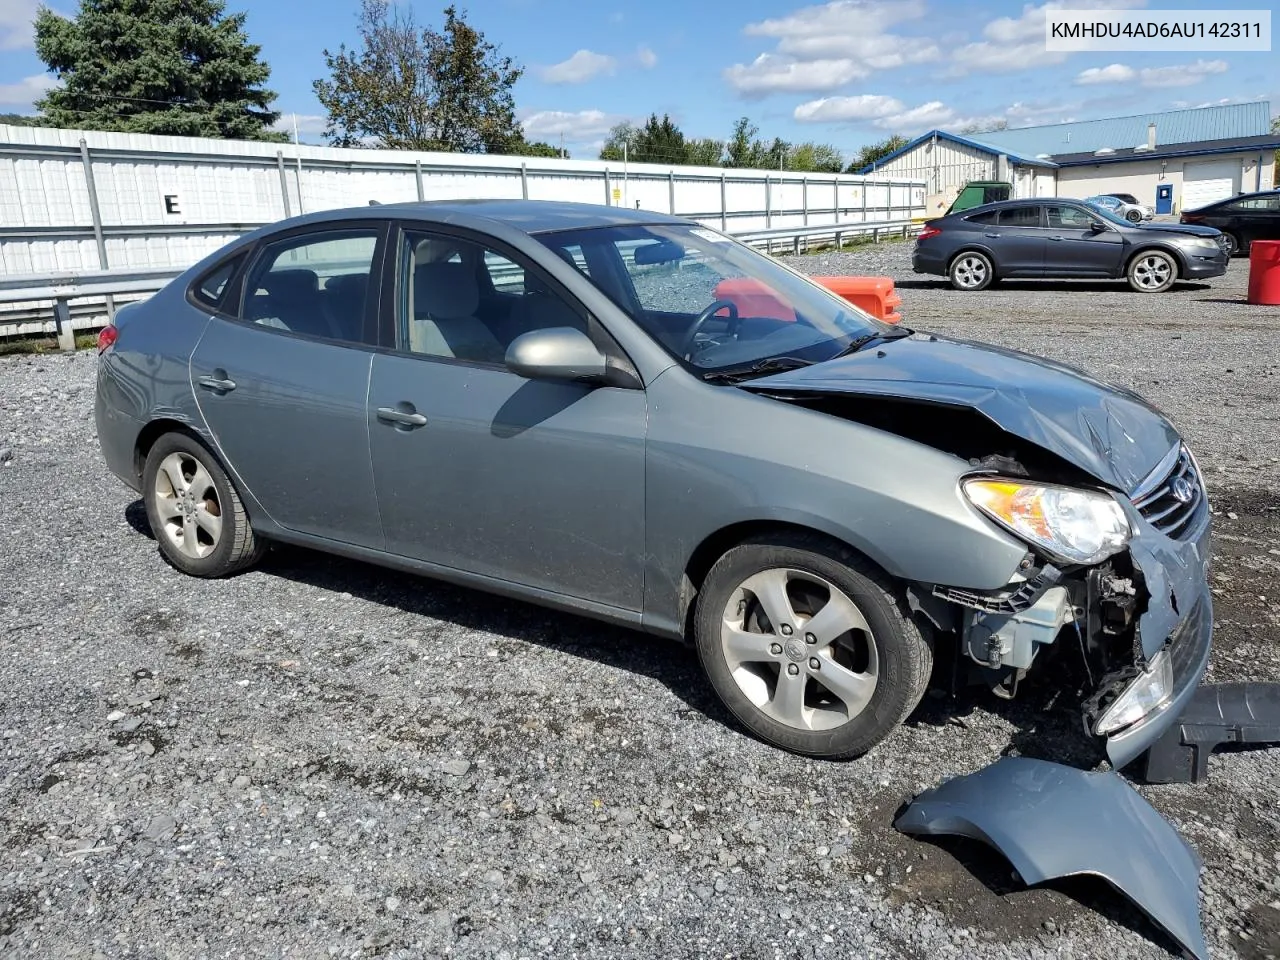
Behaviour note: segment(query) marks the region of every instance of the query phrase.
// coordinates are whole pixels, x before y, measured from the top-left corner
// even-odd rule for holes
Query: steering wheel
[[[729,313],[729,328],[736,328],[739,318],[737,305],[733,301],[722,299],[717,299],[701,311],[688,328],[681,346],[681,354],[686,361],[691,360],[696,336],[711,317],[720,311],[727,309]]]

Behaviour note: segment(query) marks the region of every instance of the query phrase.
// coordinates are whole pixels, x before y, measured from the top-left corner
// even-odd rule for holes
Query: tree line
[[[286,141],[268,82],[271,70],[245,32],[245,13],[228,14],[224,0],[81,0],[77,15],[68,18],[42,6],[35,19],[36,52],[60,84],[35,103],[39,116],[0,115],[0,122],[182,136]],[[513,88],[525,71],[466,20],[453,4],[444,9],[441,29],[418,25],[411,6],[384,0],[360,0],[355,44],[323,51],[328,77],[314,82],[313,91],[326,112],[325,140],[337,146],[566,157],[563,150],[545,142],[528,140],[516,116]],[[839,149],[831,144],[762,138],[758,129],[746,116],[736,121],[728,138],[687,137],[670,117],[652,114],[643,125],[622,122],[611,130],[599,155],[606,160],[827,172],[859,169],[907,142],[898,136],[863,148],[846,167]]]

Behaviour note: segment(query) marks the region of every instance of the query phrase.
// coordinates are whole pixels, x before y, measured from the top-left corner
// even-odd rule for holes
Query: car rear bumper
[[[912,251],[912,272],[939,275],[946,275],[946,261],[940,252],[917,246]]]
[[[138,439],[144,424],[123,412],[111,399],[115,386],[104,362],[100,360],[94,412],[98,443],[108,469],[133,490],[141,491],[141,479],[138,475],[134,455]]]

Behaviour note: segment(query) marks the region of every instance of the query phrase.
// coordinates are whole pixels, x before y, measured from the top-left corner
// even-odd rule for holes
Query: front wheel
[[[1177,278],[1177,264],[1172,256],[1161,251],[1149,250],[1141,252],[1131,260],[1127,273],[1127,278],[1132,289],[1138,292],[1147,293],[1164,292],[1172,287]]]
[[[1234,234],[1227,232],[1223,232],[1222,239],[1228,260],[1242,252],[1242,245],[1240,241]]]
[[[915,623],[903,613],[890,581],[869,562],[839,544],[812,535],[756,538],[728,551],[710,571],[701,591],[695,617],[695,641],[702,666],[721,700],[746,728],[770,744],[795,753],[829,759],[848,759],[868,752],[908,716],[922,698],[932,668],[932,652]]]
[[[166,559],[179,570],[193,576],[211,578],[227,576],[256,562],[264,552],[263,542],[255,537],[242,503],[229,478],[212,454],[194,438],[182,433],[168,433],[158,439],[149,450],[143,470],[143,489],[148,521]]]
[[[986,255],[976,251],[966,251],[957,256],[950,266],[949,275],[952,286],[957,290],[976,291],[987,288],[994,280],[994,271],[992,262]]]
[[[1127,220],[1132,223],[1137,224],[1141,222],[1143,218],[1141,212],[1137,210],[1130,210],[1125,215]]]

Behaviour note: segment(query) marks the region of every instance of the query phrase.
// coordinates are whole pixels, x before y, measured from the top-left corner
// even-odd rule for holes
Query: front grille
[[[1203,483],[1189,452],[1185,447],[1181,447],[1173,467],[1149,489],[1134,498],[1134,504],[1147,521],[1159,531],[1172,538],[1177,538],[1188,533],[1204,499]]]

